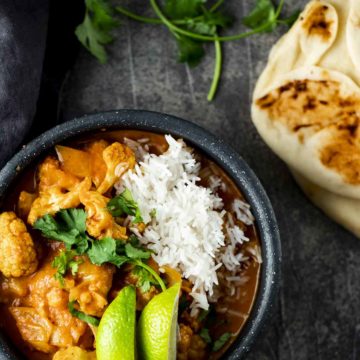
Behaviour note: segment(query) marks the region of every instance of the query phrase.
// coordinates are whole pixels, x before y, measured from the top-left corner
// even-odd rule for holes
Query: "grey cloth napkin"
[[[41,78],[46,39],[48,18],[48,0],[0,0],[0,7],[0,169],[20,145],[31,125],[35,114]]]

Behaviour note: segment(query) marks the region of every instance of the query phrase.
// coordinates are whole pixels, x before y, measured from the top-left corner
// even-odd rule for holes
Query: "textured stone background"
[[[275,33],[256,36],[242,41],[225,44],[224,70],[219,93],[214,102],[208,104],[206,97],[213,70],[213,49],[210,45],[207,50],[208,55],[197,69],[190,69],[175,61],[176,46],[164,27],[136,23],[124,19],[122,25],[116,32],[116,40],[109,50],[109,63],[101,66],[83,49],[64,87],[61,114],[63,121],[84,113],[121,108],[147,109],[173,114],[195,122],[228,141],[249,164],[261,180],[272,202],[280,227],[283,251],[283,278],[278,309],[271,323],[258,340],[248,359],[255,360],[269,359],[291,360],[360,359],[360,281],[360,241],[332,222],[308,202],[292,179],[286,167],[267,147],[259,137],[250,119],[249,106],[254,83],[264,65],[271,46],[286,28],[281,28]],[[228,0],[229,8],[239,18],[250,9],[251,2],[247,0]],[[145,6],[143,1],[133,0],[126,5],[143,14]],[[287,1],[286,14],[303,5],[305,1]]]

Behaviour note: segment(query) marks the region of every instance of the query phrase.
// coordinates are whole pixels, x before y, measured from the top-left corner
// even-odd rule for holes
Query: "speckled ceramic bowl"
[[[82,117],[55,127],[35,139],[14,156],[0,172],[0,204],[10,185],[17,177],[21,176],[23,169],[32,164],[35,159],[56,144],[75,136],[96,130],[107,129],[133,129],[169,134],[182,138],[188,143],[201,150],[210,158],[220,165],[235,182],[246,198],[256,219],[256,224],[262,246],[262,254],[263,262],[261,270],[260,281],[255,303],[248,320],[240,334],[227,351],[223,358],[230,360],[241,359],[249,350],[260,331],[264,326],[275,304],[280,280],[280,273],[281,253],[279,235],[275,217],[269,200],[260,182],[242,158],[232,149],[222,141],[195,124],[169,115],[145,111],[129,110],[120,110],[95,114]],[[20,359],[12,345],[6,340],[6,336],[0,334],[0,359]]]

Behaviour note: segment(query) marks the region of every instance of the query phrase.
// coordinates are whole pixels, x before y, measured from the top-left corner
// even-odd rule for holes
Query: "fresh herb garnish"
[[[199,331],[199,335],[207,344],[211,344],[212,342],[211,335],[210,337],[209,329],[207,328],[202,328],[200,332]]]
[[[142,261],[149,259],[151,255],[151,251],[141,247],[138,239],[135,235],[131,235],[128,242],[118,240],[108,237],[98,240],[89,237],[86,231],[86,212],[81,209],[68,209],[60,211],[54,215],[46,215],[35,222],[34,228],[41,231],[43,235],[48,238],[64,242],[67,250],[75,255],[83,254],[87,254],[92,264],[101,265],[105,263],[110,263],[120,268],[123,264],[128,263],[142,268],[150,274],[156,281],[163,291],[166,289],[164,282],[158,274],[149,266]],[[65,274],[68,266],[75,269],[77,264],[69,263],[63,258],[56,261],[60,269],[60,273],[57,277]],[[135,207],[132,203],[130,206]]]
[[[83,22],[76,27],[75,34],[84,47],[102,63],[107,62],[107,54],[104,45],[111,43],[113,41],[113,37],[110,31],[118,25],[118,21],[114,19],[112,7],[107,2],[107,0],[85,0],[85,14]]]
[[[134,200],[130,190],[125,189],[121,194],[111,199],[107,205],[109,211],[113,216],[118,217],[124,215],[124,214],[133,216],[136,218],[131,222],[136,223],[144,222],[143,221],[138,204]]]
[[[83,262],[82,259],[75,259],[73,258],[77,255],[74,251],[70,250],[64,250],[66,251],[61,251],[59,255],[55,257],[51,264],[52,267],[57,269],[57,271],[54,276],[60,283],[63,287],[64,285],[64,275],[65,277],[67,271],[70,270],[73,276],[74,275],[78,272],[78,266]]]
[[[145,249],[138,248],[133,246],[131,243],[127,243],[125,246],[125,253],[128,258],[133,259],[149,259],[151,255],[151,253],[149,250]]]
[[[201,12],[201,8],[205,2],[204,0],[167,0],[165,3],[165,7],[164,9],[166,14],[171,17],[175,19],[179,19],[190,18],[196,16]]]
[[[241,22],[251,30],[228,36],[220,36],[219,32],[230,27],[234,20],[224,12],[224,0],[218,0],[210,7],[207,0],[165,0],[163,8],[159,5],[157,0],[148,0],[156,16],[157,17],[146,17],[136,14],[121,6],[116,6],[115,10],[124,16],[143,23],[165,25],[178,44],[178,61],[194,66],[198,65],[205,54],[203,45],[207,42],[213,42],[215,49],[215,62],[213,78],[208,95],[208,100],[211,101],[215,95],[221,75],[222,61],[222,55],[221,42],[237,40],[259,33],[273,31],[278,25],[285,24],[290,26],[297,19],[299,12],[297,11],[288,18],[280,18],[281,11],[285,0],[280,0],[276,8],[271,0],[256,0],[253,10]],[[106,62],[106,53],[104,45],[114,40],[109,31],[119,24],[114,18],[113,11],[106,0],[85,0],[86,8],[84,21],[76,30],[76,35],[84,46],[103,63]]]
[[[140,242],[137,236],[133,234],[132,234],[128,236],[127,243],[129,243],[134,246],[139,248]]]
[[[217,352],[218,351],[225,345],[232,335],[232,334],[228,332],[224,332],[214,343],[212,349],[213,352]]]
[[[86,214],[84,210],[80,209],[67,209],[65,210],[60,210],[54,217],[48,214],[37,220],[34,225],[34,229],[40,230],[45,237],[63,242],[65,245],[67,250],[74,249],[78,255],[87,252],[89,241],[90,240],[86,233]]]
[[[276,27],[275,8],[271,0],[257,0],[254,8],[249,15],[245,17],[242,21],[244,25],[252,29],[255,29],[261,26],[268,24],[269,26],[264,28],[262,31],[265,32],[270,32]]]
[[[127,256],[119,254],[122,250],[124,246],[124,244],[110,237],[107,237],[97,241],[92,241],[89,249],[87,252],[88,257],[92,263],[97,265],[101,265],[105,263],[111,263],[118,267],[120,267],[124,264],[129,260]]]
[[[118,267],[120,267],[124,264],[133,260],[149,259],[152,253],[148,250],[141,248],[134,247],[131,243],[123,243],[122,241],[118,241],[110,237],[107,237],[100,240],[92,242],[89,249],[87,253],[91,262],[97,265],[100,265],[107,262],[113,264]]]
[[[261,32],[270,32],[274,30],[279,24],[285,24],[291,26],[297,19],[301,11],[297,10],[289,17],[284,19],[279,19],[276,13],[276,9],[271,0],[257,0],[254,8],[248,16],[244,17],[242,21],[244,25],[252,29],[256,29],[260,27],[264,27]],[[268,24],[268,27],[265,26]]]
[[[151,287],[151,285],[157,285],[157,282],[154,278],[148,271],[141,267],[137,266],[132,270],[132,273],[138,278],[137,281],[136,286],[140,289],[142,293],[145,293],[149,291]]]
[[[68,309],[72,316],[76,317],[81,320],[89,324],[97,327],[99,325],[100,321],[99,319],[92,316],[86,314],[74,308],[75,301],[73,301],[68,303]]]

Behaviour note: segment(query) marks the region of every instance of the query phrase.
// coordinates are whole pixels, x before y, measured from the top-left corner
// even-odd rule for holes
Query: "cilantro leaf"
[[[71,271],[71,274],[74,275],[78,272],[79,266],[79,265],[83,263],[84,262],[80,259],[76,260],[73,260],[69,261],[68,265],[68,269],[72,270]]]
[[[110,33],[111,30],[119,24],[112,16],[112,9],[105,0],[85,0],[86,7],[84,21],[76,27],[75,33],[78,39],[88,51],[94,55],[101,63],[105,63],[107,60],[107,54],[104,45],[105,45],[113,41],[113,37]]]
[[[120,255],[117,254],[117,249],[121,246],[114,238],[107,237],[100,240],[96,240],[91,243],[91,247],[87,252],[88,257],[93,264],[100,265],[107,262],[111,263],[118,267],[120,267],[130,259],[126,256]]]
[[[55,280],[56,280],[60,283],[61,287],[64,287],[65,284],[63,275],[62,275],[58,272],[57,271],[54,275]]]
[[[166,0],[165,7],[165,12],[170,18],[175,19],[180,19],[188,17],[193,17],[199,15],[201,11],[201,6],[206,3],[206,0]]]
[[[142,293],[148,292],[150,289],[151,285],[158,285],[157,281],[154,278],[147,270],[141,267],[137,266],[132,270],[132,272],[138,279],[136,285],[140,289]]]
[[[86,229],[86,220],[87,216],[85,211],[81,209],[71,208],[73,209],[62,210],[57,213],[57,217],[63,224],[65,226],[70,229],[75,229],[81,233],[85,233]]]
[[[220,336],[214,343],[212,349],[213,352],[217,352],[218,351],[225,345],[232,335],[231,333],[227,332],[226,332]]]
[[[94,25],[107,31],[111,30],[115,27],[119,25],[119,22],[113,18],[113,10],[109,3],[105,0],[85,0],[86,6],[90,11],[93,16]]]
[[[275,8],[271,0],[257,0],[254,8],[249,15],[245,17],[242,21],[244,25],[252,29],[254,29],[267,23],[270,25],[263,31],[265,32],[269,32],[273,30],[276,26]]]
[[[107,237],[100,240],[96,240],[91,243],[91,246],[87,253],[91,262],[97,265],[100,265],[107,262],[113,264],[118,267],[121,267],[125,263],[134,260],[148,259],[151,255],[150,251],[133,246],[130,242],[125,244],[121,241],[118,241],[109,237]]]
[[[128,242],[132,245],[136,247],[139,247],[140,243],[140,242],[137,236],[133,234],[131,234],[128,238]]]
[[[178,47],[178,61],[182,63],[188,63],[190,67],[194,67],[199,64],[205,54],[202,42],[196,41],[184,36],[179,35],[176,39]]]
[[[130,215],[135,217],[132,223],[138,223],[143,221],[138,205],[133,198],[133,197],[129,189],[125,189],[121,194],[111,199],[107,205],[109,212],[115,217],[121,216],[125,214]]]
[[[88,249],[88,241],[89,239],[85,232],[86,230],[86,214],[84,210],[80,209],[67,209],[65,210],[60,210],[54,217],[48,214],[37,220],[34,225],[34,229],[40,230],[43,236],[47,238],[64,242],[67,249],[75,248],[78,254],[82,254]]]
[[[127,243],[125,246],[125,252],[127,257],[131,259],[149,259],[151,255],[151,252],[148,250],[137,248],[132,245],[133,244]]]
[[[189,30],[199,34],[214,36],[217,32],[217,27],[223,28],[227,27],[231,25],[233,21],[232,17],[229,16],[221,12],[216,12],[212,13],[207,11],[203,16],[196,18],[190,18],[186,19],[186,28]]]
[[[207,328],[202,328],[200,332],[199,331],[199,335],[207,344],[211,344],[212,342],[211,335],[210,337],[209,329]]]
[[[100,320],[92,316],[86,314],[74,308],[75,301],[73,301],[68,303],[68,309],[72,316],[76,317],[81,320],[88,323],[89,324],[97,327],[99,325],[100,321]]]
[[[70,251],[66,250],[65,251],[61,251],[59,255],[54,258],[51,264],[52,267],[57,269],[57,271],[54,276],[60,283],[63,287],[64,285],[64,275],[65,277],[67,270],[71,270],[72,275],[75,275],[78,271],[78,265],[84,262],[80,259],[77,260],[73,258],[77,255],[74,251]]]

